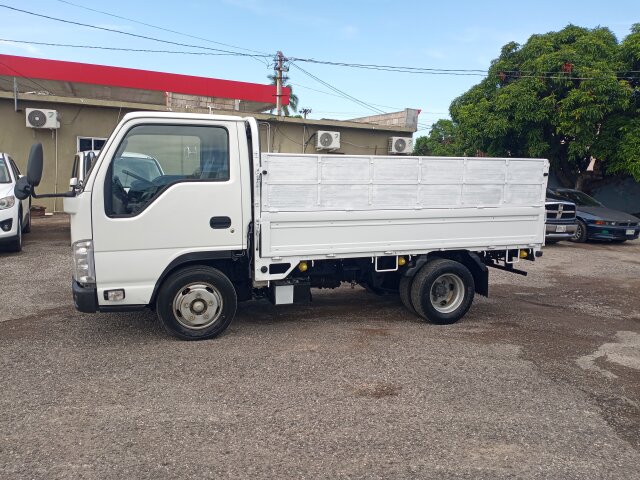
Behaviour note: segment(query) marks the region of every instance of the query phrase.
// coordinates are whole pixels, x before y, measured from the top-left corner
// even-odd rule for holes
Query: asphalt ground
[[[274,307],[263,301],[241,304],[235,321],[220,339],[202,342],[182,342],[168,337],[151,312],[85,315],[74,311],[70,291],[71,259],[66,217],[36,219],[21,254],[0,253],[0,479],[104,478],[477,478],[640,479],[640,241],[619,245],[562,243],[547,247],[541,260],[521,264],[530,272],[527,278],[492,270],[490,299],[477,298],[468,315],[454,326],[436,326],[423,323],[402,308],[398,298],[375,296],[358,287],[316,292],[311,306]]]

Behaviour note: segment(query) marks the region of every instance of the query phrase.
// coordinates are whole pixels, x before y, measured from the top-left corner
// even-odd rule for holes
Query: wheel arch
[[[242,256],[242,252],[226,251],[210,251],[208,252],[193,252],[181,255],[172,261],[163,271],[156,282],[151,296],[149,306],[154,307],[160,289],[167,278],[175,272],[188,267],[199,266],[203,266],[215,268],[219,270],[228,277],[231,282],[235,285],[238,280],[237,270],[239,258],[247,258]]]
[[[424,265],[430,261],[439,258],[452,260],[462,264],[471,272],[475,285],[475,293],[487,297],[489,292],[488,268],[482,261],[477,253],[464,250],[451,250],[453,251],[436,252],[432,252],[426,255],[421,256],[416,260],[415,265],[407,270],[404,274],[406,276],[414,276],[420,269]]]

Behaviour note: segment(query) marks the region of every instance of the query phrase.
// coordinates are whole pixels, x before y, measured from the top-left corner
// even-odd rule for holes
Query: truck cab
[[[135,309],[149,305],[158,280],[170,265],[182,264],[186,257],[193,259],[230,259],[234,252],[240,255],[246,248],[246,240],[250,218],[250,192],[242,187],[242,178],[251,178],[245,120],[235,117],[172,115],[170,119],[164,115],[129,114],[108,140],[78,195],[64,200],[65,211],[71,215],[71,234],[74,251],[91,252],[94,264],[79,262],[83,270],[75,272],[74,295],[77,304],[86,310]],[[128,288],[117,295],[112,292],[122,290],[122,278],[128,278]],[[99,286],[94,287],[97,276],[101,279]]]

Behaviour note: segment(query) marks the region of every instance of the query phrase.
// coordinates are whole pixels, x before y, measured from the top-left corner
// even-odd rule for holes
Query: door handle
[[[217,216],[211,218],[209,224],[210,222],[210,227],[213,229],[226,229],[230,227],[231,225],[231,221],[230,217],[224,216]]]

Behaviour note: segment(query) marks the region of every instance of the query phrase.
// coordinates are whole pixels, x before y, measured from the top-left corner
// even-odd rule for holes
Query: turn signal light
[[[308,270],[308,266],[307,262],[303,262],[305,261],[299,263],[298,268],[300,272],[304,272]]]
[[[602,220],[596,220],[594,223],[594,224],[599,225],[606,225],[606,222]]]
[[[528,251],[524,250],[521,250],[519,255],[521,259],[527,258],[528,256]]]
[[[398,265],[400,266],[404,266],[407,262],[407,261],[405,257],[398,257]]]

